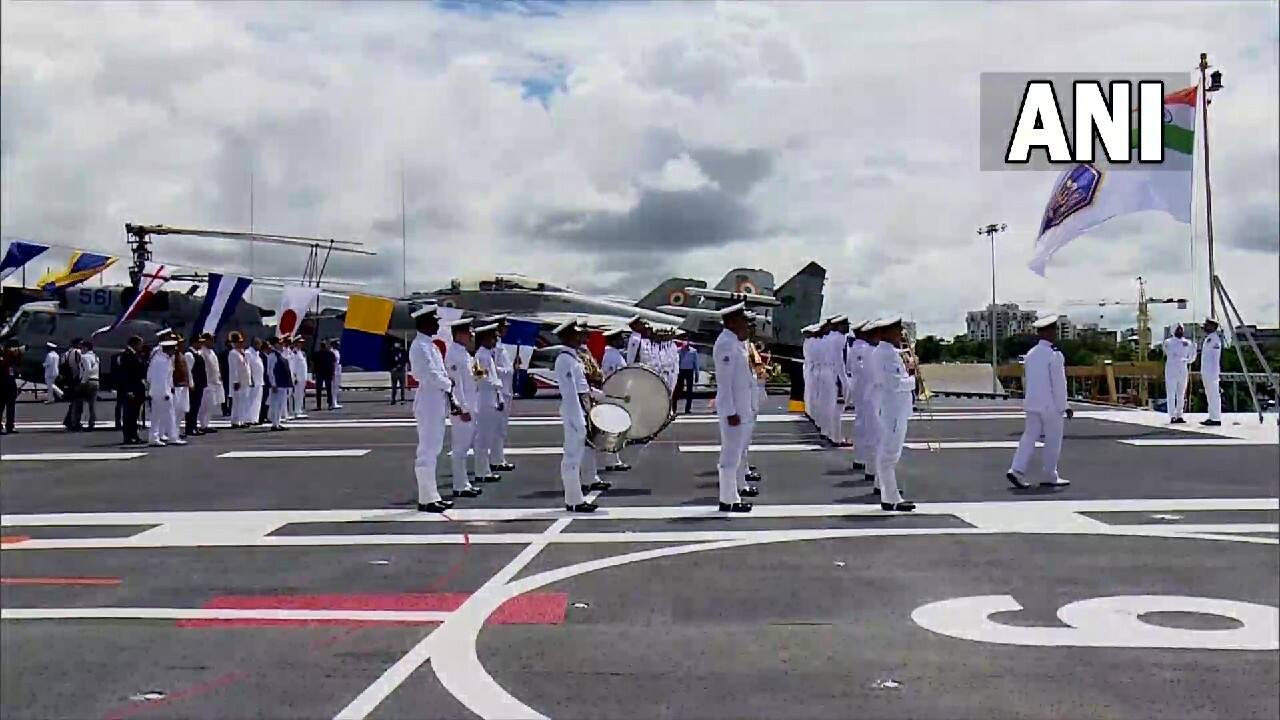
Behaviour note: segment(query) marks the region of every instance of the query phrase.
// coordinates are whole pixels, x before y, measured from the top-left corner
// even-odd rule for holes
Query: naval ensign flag
[[[225,322],[234,312],[236,306],[252,282],[251,278],[217,273],[209,273],[206,293],[196,325],[196,334],[207,333],[216,336]]]
[[[1077,237],[1118,216],[1145,210],[1159,210],[1184,223],[1191,223],[1197,85],[1165,95],[1163,132],[1164,160],[1159,166],[1137,164],[1104,168],[1091,164],[1075,164],[1062,173],[1055,184],[1044,214],[1030,269],[1043,276],[1047,262],[1057,251]],[[1132,146],[1137,148],[1136,116]]]

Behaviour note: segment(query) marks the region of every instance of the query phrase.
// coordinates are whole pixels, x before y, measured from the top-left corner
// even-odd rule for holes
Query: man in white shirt
[[[723,328],[716,340],[712,351],[716,374],[716,409],[721,442],[718,465],[719,510],[725,512],[749,513],[753,505],[742,501],[742,495],[753,496],[759,493],[755,488],[740,488],[740,483],[745,487],[744,453],[750,442],[758,398],[755,378],[750,366],[746,342],[749,336],[749,322],[743,302],[721,310]]]
[[[412,404],[417,431],[417,444],[414,463],[414,469],[418,495],[417,508],[419,512],[441,513],[450,508],[453,502],[441,499],[437,485],[436,470],[438,457],[442,449],[446,420],[449,414],[452,384],[439,351],[432,339],[439,328],[438,307],[432,303],[412,313],[417,333],[409,348],[410,371],[418,384]]]
[[[813,397],[814,382],[813,375],[813,368],[814,364],[813,351],[817,326],[810,325],[802,328],[802,375],[804,386],[804,412],[811,422],[816,423],[815,417],[816,407]]]
[[[173,357],[177,344],[175,340],[167,339],[159,343],[157,352],[153,353],[147,370],[148,392],[151,402],[150,445],[160,447],[170,444],[185,445],[186,441],[179,438],[175,418],[171,405],[173,398]]]
[[[1044,476],[1040,484],[1044,486],[1059,487],[1068,485],[1069,481],[1060,477],[1057,471],[1065,425],[1064,417],[1071,418],[1073,411],[1068,407],[1064,356],[1053,344],[1057,337],[1058,315],[1050,315],[1034,321],[1033,325],[1039,337],[1038,343],[1026,355],[1024,361],[1024,397],[1025,423],[1023,432],[1006,479],[1018,489],[1030,487],[1024,480],[1038,438],[1045,437],[1042,457]]]
[[[606,380],[619,369],[625,367],[627,363],[623,353],[627,340],[625,336],[627,329],[623,327],[617,327],[603,333],[606,344],[601,364],[602,375]],[[620,452],[613,453],[614,463],[603,469],[612,472],[620,472],[630,470],[631,466],[623,461]]]
[[[290,367],[294,385],[293,390],[294,418],[304,418],[308,417],[305,411],[305,399],[307,379],[309,371],[306,348],[307,342],[305,337],[300,335],[295,338],[293,352],[290,358]]]
[[[490,322],[497,323],[496,333],[498,341],[494,349],[496,365],[502,387],[503,406],[500,412],[500,422],[497,439],[490,458],[492,470],[500,472],[515,471],[515,465],[507,461],[505,455],[505,446],[514,399],[514,386],[515,364],[502,339],[507,331],[507,316],[500,315],[490,318]]]
[[[875,456],[879,435],[879,422],[874,395],[868,375],[869,362],[874,346],[875,337],[873,332],[865,328],[874,321],[865,321],[854,328],[855,340],[849,348],[849,369],[851,373],[851,390],[855,412],[853,427],[853,468],[864,472],[868,479],[875,480]]]
[[[231,428],[249,427],[256,419],[256,407],[252,413],[250,408],[253,390],[253,381],[249,358],[246,353],[243,335],[237,331],[232,331],[228,336],[228,340],[231,345],[228,356],[228,381],[231,385],[232,399]]]
[[[47,392],[45,404],[51,404],[62,397],[63,393],[56,383],[58,378],[60,357],[55,343],[47,341],[46,346],[48,350],[43,362],[43,373]]]
[[[837,393],[836,377],[837,371],[832,342],[832,318],[827,318],[818,331],[812,352],[814,363],[811,375],[814,381],[813,399],[816,409],[811,413],[821,437],[829,442],[834,443],[833,432],[833,417],[836,413]]]
[[[1204,322],[1203,328],[1205,336],[1200,349],[1200,373],[1208,407],[1208,418],[1200,423],[1205,426],[1221,426],[1221,392],[1220,387],[1221,357],[1223,341],[1218,324],[1213,318],[1207,318]]]
[[[214,347],[214,337],[209,333],[204,333],[200,337],[202,347],[199,352],[198,360],[204,363],[206,383],[198,413],[199,429],[205,434],[217,432],[211,428],[213,413],[216,409],[221,407],[225,394],[222,383],[220,367]]]
[[[447,374],[452,383],[451,397],[455,407],[450,424],[450,447],[453,483],[453,497],[475,498],[483,491],[469,482],[467,467],[467,456],[475,444],[477,420],[478,390],[473,365],[473,358],[469,349],[473,339],[471,330],[473,318],[463,318],[450,323],[451,340],[444,358]]]
[[[903,341],[903,325],[900,317],[878,320],[872,327],[877,333],[879,341],[871,354],[870,378],[877,401],[880,422],[879,443],[876,454],[876,479],[880,487],[881,509],[888,511],[913,511],[916,505],[901,498],[896,473],[913,407],[913,392],[916,386],[916,378],[908,372],[898,350]]]
[[[94,430],[96,423],[96,403],[97,395],[100,385],[100,360],[94,351],[91,341],[85,339],[81,344],[81,348],[79,356],[79,373],[80,383],[77,390],[88,411],[88,423],[86,429],[90,431]]]
[[[595,479],[595,451],[587,446],[587,409],[591,400],[602,398],[602,393],[588,385],[583,364],[578,352],[586,327],[576,320],[569,320],[554,329],[562,345],[555,360],[554,372],[560,393],[560,414],[563,431],[561,474],[566,511],[589,514],[597,509],[597,505],[586,500],[583,494],[584,487],[590,490],[606,490],[610,485]]]
[[[261,338],[254,338],[250,346],[245,352],[249,365],[252,384],[249,403],[246,411],[249,425],[257,425],[261,424],[263,413],[262,409],[265,384],[264,344]]]
[[[340,340],[335,339],[330,342],[330,348],[334,358],[333,383],[333,404],[332,409],[340,409],[343,407],[340,401],[342,378],[342,364],[340,348],[341,347]]]
[[[500,442],[501,414],[505,405],[502,384],[497,366],[496,353],[498,324],[490,323],[475,329],[476,347],[474,363],[478,391],[474,469],[476,482],[498,482],[502,478],[492,468],[492,461],[496,460],[496,446]]]
[[[1184,327],[1180,324],[1175,327],[1174,335],[1164,341],[1163,347],[1166,358],[1165,372],[1166,388],[1166,404],[1171,424],[1182,424],[1186,422],[1183,417],[1190,366],[1196,358],[1196,346],[1184,337]]]
[[[627,364],[636,364],[642,362],[642,348],[645,342],[647,324],[638,314],[628,319],[627,324],[631,331],[627,341],[625,359]]]
[[[831,330],[826,337],[826,352],[832,369],[834,383],[831,389],[831,397],[829,402],[828,417],[829,440],[837,447],[846,447],[850,444],[845,438],[843,431],[843,412],[845,407],[848,382],[847,359],[847,342],[849,322],[847,316],[839,315],[830,319]]]

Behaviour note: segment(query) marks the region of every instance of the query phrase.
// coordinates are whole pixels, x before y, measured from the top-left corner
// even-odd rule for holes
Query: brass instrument
[[[602,370],[592,354],[589,351],[585,350],[580,353],[580,357],[584,367],[584,373],[588,383],[591,387],[600,388],[603,384],[604,378]]]
[[[472,362],[472,371],[473,375],[477,380],[482,379],[488,375],[487,370],[477,357]]]
[[[767,380],[769,372],[768,367],[768,363],[765,361],[755,343],[751,342],[747,342],[749,364],[757,379],[762,381]]]

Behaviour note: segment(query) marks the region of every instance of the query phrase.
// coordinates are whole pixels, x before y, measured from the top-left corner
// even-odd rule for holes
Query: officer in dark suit
[[[129,445],[145,444],[138,434],[139,417],[146,391],[145,384],[146,369],[142,358],[143,342],[141,337],[135,336],[130,338],[115,364],[117,369],[113,378],[118,396],[123,398],[122,425],[124,444]]]

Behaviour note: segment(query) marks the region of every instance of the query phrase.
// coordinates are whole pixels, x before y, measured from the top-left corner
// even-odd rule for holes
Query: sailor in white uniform
[[[1208,407],[1208,418],[1199,424],[1206,426],[1221,426],[1221,399],[1220,380],[1223,339],[1217,322],[1212,318],[1207,318],[1203,323],[1204,339],[1201,344],[1200,357],[1200,373]]]
[[[756,379],[751,370],[746,342],[749,336],[749,321],[743,302],[721,310],[721,316],[724,327],[714,343],[712,352],[716,375],[716,409],[721,443],[718,466],[719,510],[725,512],[750,512],[753,505],[742,501],[739,484],[744,475],[742,466],[745,450],[749,446],[758,399]],[[758,494],[758,490],[752,488],[748,495]]]
[[[309,371],[306,348],[307,339],[300,335],[294,338],[293,352],[290,357],[290,368],[294,385],[292,397],[295,418],[307,418],[308,416],[305,410],[305,402],[307,379]]]
[[[62,398],[62,391],[55,385],[59,374],[60,357],[55,343],[47,341],[46,346],[48,350],[43,362],[43,374],[47,392],[45,404],[51,404]]]
[[[837,444],[842,447],[850,447],[852,443],[844,431],[843,418],[846,413],[851,410],[854,404],[854,359],[850,347],[854,341],[850,320],[847,316],[843,316],[837,327],[837,332],[840,339],[840,346],[838,350],[841,390],[841,399],[837,406],[835,416],[836,438]]]
[[[332,383],[333,403],[332,409],[342,409],[341,401],[342,365],[340,348],[341,344],[339,339],[335,339],[330,342],[330,346],[334,359],[334,374]]]
[[[826,344],[825,348],[833,373],[833,384],[829,403],[828,428],[828,438],[837,447],[847,447],[850,443],[845,439],[842,427],[842,419],[845,402],[844,389],[847,385],[848,374],[847,367],[847,334],[849,322],[846,315],[838,315],[830,318],[830,331],[825,338]]]
[[[417,332],[409,348],[410,371],[418,384],[414,394],[413,410],[417,431],[417,442],[414,464],[414,471],[417,488],[417,508],[419,512],[441,513],[450,508],[453,502],[441,499],[437,485],[436,470],[438,457],[442,449],[446,422],[449,413],[452,384],[439,351],[432,339],[439,328],[438,307],[433,303],[411,313]]]
[[[231,347],[228,354],[228,381],[231,385],[232,398],[231,427],[236,428],[248,427],[251,423],[249,409],[253,388],[251,370],[244,346],[243,336],[237,331],[232,331],[228,337]]]
[[[607,380],[615,372],[627,365],[623,352],[627,339],[627,328],[619,327],[608,330],[603,333],[606,343],[601,365],[602,376]],[[623,461],[620,452],[613,454],[614,461],[612,465],[606,466],[604,470],[614,472],[618,472],[630,470],[631,466]]]
[[[1025,478],[1036,442],[1043,435],[1044,441],[1042,460],[1044,475],[1040,485],[1054,487],[1067,486],[1069,481],[1058,476],[1057,467],[1060,456],[1066,418],[1072,417],[1073,411],[1068,407],[1064,356],[1053,343],[1057,338],[1057,324],[1060,316],[1054,314],[1037,319],[1033,324],[1039,338],[1037,344],[1026,354],[1024,362],[1024,394],[1025,426],[1006,478],[1015,488],[1029,488]]]
[[[220,365],[214,347],[214,339],[211,333],[205,333],[200,336],[202,346],[198,354],[197,362],[203,362],[206,376],[206,383],[198,413],[198,424],[201,431],[207,433],[211,432],[211,424],[214,410],[222,406],[225,395],[222,382]]]
[[[152,418],[149,433],[150,445],[159,447],[168,444],[185,445],[186,441],[179,438],[172,408],[174,390],[173,383],[173,354],[176,350],[177,342],[167,338],[159,343],[157,352],[153,353],[147,370],[148,394],[151,401],[151,414]]]
[[[497,370],[502,386],[503,407],[500,412],[500,425],[498,431],[498,438],[492,451],[491,469],[498,472],[509,472],[515,470],[515,465],[507,461],[505,455],[505,445],[508,435],[509,425],[514,399],[514,384],[515,366],[507,347],[502,341],[507,328],[507,315],[490,317],[489,322],[496,323],[498,342],[494,349]]]
[[[636,364],[642,362],[641,348],[645,343],[646,330],[647,324],[639,315],[635,315],[628,319],[627,324],[631,331],[627,341],[625,359],[627,364]]]
[[[820,435],[824,439],[834,444],[833,435],[832,419],[836,411],[837,394],[836,377],[837,369],[832,347],[832,317],[824,321],[817,332],[813,350],[814,364],[811,372],[814,382],[813,398],[816,410],[812,414]]]
[[[461,318],[450,323],[451,340],[444,358],[447,374],[452,383],[451,396],[455,408],[450,423],[450,448],[453,483],[453,496],[473,498],[481,494],[482,490],[469,482],[467,467],[467,456],[475,444],[478,391],[471,353],[468,348],[472,342],[472,318]]]
[[[851,375],[851,388],[855,413],[853,425],[853,468],[864,472],[869,479],[875,480],[875,456],[879,435],[879,423],[874,394],[868,376],[868,367],[875,335],[868,327],[873,321],[867,320],[853,328],[854,340],[849,349],[849,368]]]
[[[246,410],[248,414],[248,424],[253,425],[261,424],[261,411],[265,386],[265,368],[263,355],[264,344],[260,338],[254,338],[251,345],[246,351],[246,356],[250,369],[250,376],[253,384],[251,389],[249,406]]]
[[[566,509],[572,512],[589,513],[597,510],[597,505],[585,500],[583,490],[607,490],[610,484],[595,480],[595,451],[587,446],[587,407],[592,399],[599,399],[604,396],[600,391],[590,387],[587,381],[583,364],[578,354],[586,328],[576,320],[569,320],[557,327],[554,332],[563,344],[554,363],[554,371],[561,398],[560,413],[564,435],[561,474]],[[590,485],[583,484],[590,479]]]
[[[478,392],[476,420],[476,436],[474,459],[476,482],[498,482],[502,478],[492,468],[491,461],[495,459],[500,438],[502,415],[505,403],[496,357],[497,335],[497,322],[475,328],[476,348],[474,363]]]
[[[1184,328],[1180,323],[1175,329],[1174,336],[1164,341],[1163,347],[1166,358],[1165,370],[1166,390],[1166,402],[1171,424],[1182,424],[1186,422],[1183,417],[1190,366],[1196,358],[1196,345],[1184,337]]]
[[[913,411],[913,392],[916,386],[916,378],[908,372],[898,351],[903,339],[903,325],[900,317],[877,320],[873,326],[880,340],[871,354],[869,374],[873,393],[877,395],[880,426],[879,442],[876,454],[876,478],[880,487],[881,509],[888,511],[910,511],[915,509],[914,503],[903,500],[897,481],[896,468],[900,460],[909,420]]]
[[[809,419],[814,422],[816,407],[813,398],[814,381],[813,376],[813,349],[818,325],[810,325],[802,328],[802,366],[804,412]]]

